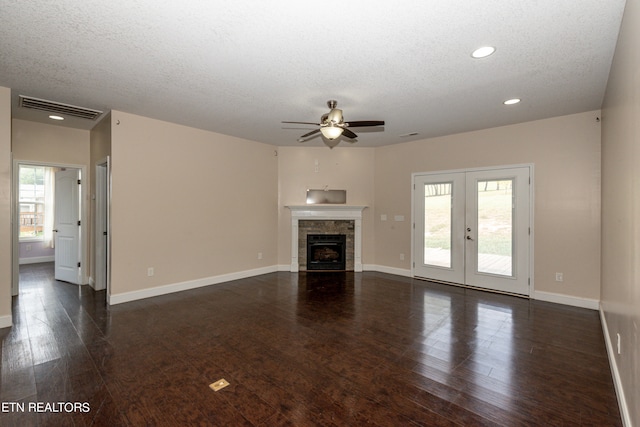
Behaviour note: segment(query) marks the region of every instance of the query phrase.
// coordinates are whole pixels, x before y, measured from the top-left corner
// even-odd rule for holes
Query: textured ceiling
[[[26,1],[0,0],[0,86],[11,87],[14,99],[13,117],[39,121],[44,114],[17,108],[16,97],[20,94],[106,111],[117,110],[276,145],[298,145],[296,138],[314,127],[282,124],[283,120],[316,122],[327,111],[326,100],[337,99],[346,120],[386,120],[384,129],[354,128],[359,135],[355,146],[378,146],[592,110],[601,106],[624,7],[625,0],[552,0],[508,1],[501,0],[335,1],[312,3],[296,0],[257,1],[253,0],[215,1],[90,0]],[[486,44],[498,48],[492,56],[478,60],[470,57],[472,50]],[[95,123],[67,120],[64,125],[89,128]],[[501,102],[514,96],[523,99],[519,105],[505,106]],[[321,146],[324,142],[319,136],[304,143],[309,146]],[[418,136],[399,136],[416,131]]]

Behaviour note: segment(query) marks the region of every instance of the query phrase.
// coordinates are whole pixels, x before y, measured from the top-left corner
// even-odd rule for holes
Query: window
[[[45,217],[47,213],[47,182],[48,168],[41,166],[35,166],[19,165],[19,208],[20,240],[43,240],[45,229]]]

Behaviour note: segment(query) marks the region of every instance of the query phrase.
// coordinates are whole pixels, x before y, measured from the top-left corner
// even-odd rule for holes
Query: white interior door
[[[96,213],[95,234],[94,238],[95,268],[93,273],[94,279],[94,286],[95,290],[101,290],[106,288],[106,279],[107,229],[106,200],[107,196],[106,179],[106,164],[100,164],[96,166]]]
[[[95,257],[95,268],[94,274],[95,282],[94,286],[95,290],[101,290],[106,289],[108,285],[109,257],[109,241],[108,237],[109,223],[109,181],[108,177],[110,172],[109,157],[106,157],[104,160],[96,165],[96,219],[94,245]]]
[[[80,208],[79,204],[80,200],[79,169],[68,169],[55,172],[55,215],[54,224],[55,246],[54,254],[55,260],[55,279],[76,284],[80,284]]]
[[[437,174],[414,175],[414,276],[518,294],[529,295],[530,259],[530,172],[529,167],[509,168]]]

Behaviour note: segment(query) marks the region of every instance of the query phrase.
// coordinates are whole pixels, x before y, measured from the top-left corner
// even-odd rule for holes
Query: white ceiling
[[[457,0],[385,1],[377,0],[327,1],[313,3],[297,0],[254,1],[169,0],[59,0],[55,2],[0,0],[0,86],[11,87],[14,100],[13,117],[36,120],[47,115],[18,108],[15,102],[19,94],[106,111],[113,109],[276,145],[298,145],[297,137],[314,127],[282,124],[283,120],[316,122],[327,111],[326,100],[337,99],[346,120],[386,120],[384,129],[357,128],[357,146],[378,146],[598,109],[601,105],[625,4],[625,0]],[[486,44],[498,48],[492,56],[478,60],[470,57],[472,50]],[[67,120],[65,125],[90,128],[95,122]],[[523,99],[519,105],[505,106],[501,102],[514,96]],[[304,143],[308,146],[321,146],[324,142],[319,136]],[[418,131],[417,137],[399,136]]]

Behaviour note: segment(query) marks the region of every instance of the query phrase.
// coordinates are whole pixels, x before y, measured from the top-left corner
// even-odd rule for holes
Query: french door
[[[429,174],[414,174],[414,229],[413,272],[414,276],[529,296],[530,260],[530,167],[516,167],[512,168]]]

